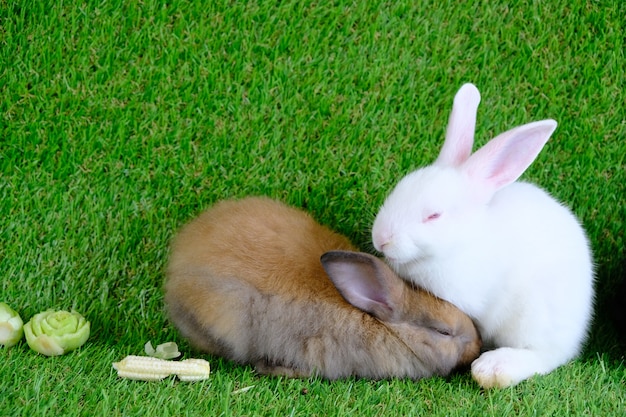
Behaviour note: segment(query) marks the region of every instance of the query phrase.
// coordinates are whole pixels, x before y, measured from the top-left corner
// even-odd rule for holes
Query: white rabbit
[[[373,224],[372,235],[375,248],[384,254],[391,267],[402,277],[421,286],[457,306],[476,321],[485,345],[496,349],[484,353],[472,363],[472,376],[484,388],[512,386],[536,374],[546,374],[578,355],[587,334],[593,306],[593,265],[591,251],[584,231],[572,212],[535,185],[516,181],[537,156],[557,126],[555,121],[547,120],[526,124],[501,134],[471,155],[479,93],[473,84],[465,84],[456,94],[442,150],[435,163],[409,174],[400,181],[385,201]]]

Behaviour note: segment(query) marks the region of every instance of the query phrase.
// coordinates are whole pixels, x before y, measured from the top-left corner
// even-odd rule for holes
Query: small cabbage
[[[19,314],[5,303],[0,302],[0,344],[7,348],[13,346],[19,342],[23,335],[23,322]]]
[[[90,324],[83,316],[76,312],[56,311],[51,309],[35,315],[31,319],[24,327],[27,342],[30,347],[37,352],[47,356],[58,356],[82,346],[88,338],[90,333]]]

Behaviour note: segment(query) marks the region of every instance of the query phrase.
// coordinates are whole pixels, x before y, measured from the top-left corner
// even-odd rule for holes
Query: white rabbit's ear
[[[478,90],[472,83],[467,83],[462,86],[456,94],[454,99],[453,106],[447,127],[445,140],[438,158],[435,163],[440,165],[451,166],[458,166],[467,160],[471,153],[474,138],[477,110],[481,98]]]
[[[321,256],[321,262],[329,277],[344,298],[352,305],[382,320],[388,320],[392,318],[401,299],[403,287],[401,282],[381,260],[371,255],[359,252],[339,251],[330,251]]]
[[[477,151],[463,164],[462,169],[474,182],[485,188],[488,193],[492,193],[518,179],[522,174],[536,158],[556,128],[558,122],[548,119],[523,125],[498,135]]]

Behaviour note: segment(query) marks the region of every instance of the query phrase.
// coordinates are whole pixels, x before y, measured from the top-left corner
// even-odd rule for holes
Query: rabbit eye
[[[428,222],[433,221],[441,217],[441,213],[439,212],[434,212],[426,217],[425,221]]]
[[[451,336],[452,334],[449,330],[445,329],[437,328],[434,330],[436,331],[440,334],[446,336]]]

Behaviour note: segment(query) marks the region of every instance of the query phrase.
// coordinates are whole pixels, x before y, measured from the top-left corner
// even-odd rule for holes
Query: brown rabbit
[[[241,200],[220,202],[184,227],[173,241],[165,286],[165,299],[171,320],[195,348],[242,363],[253,364],[259,373],[300,377],[316,375],[331,379],[354,376],[377,379],[396,377],[422,378],[434,375],[446,375],[459,366],[467,365],[478,356],[481,342],[473,321],[454,306],[402,281],[379,258],[356,251],[348,239],[320,225],[304,212],[266,198],[247,198]]]

